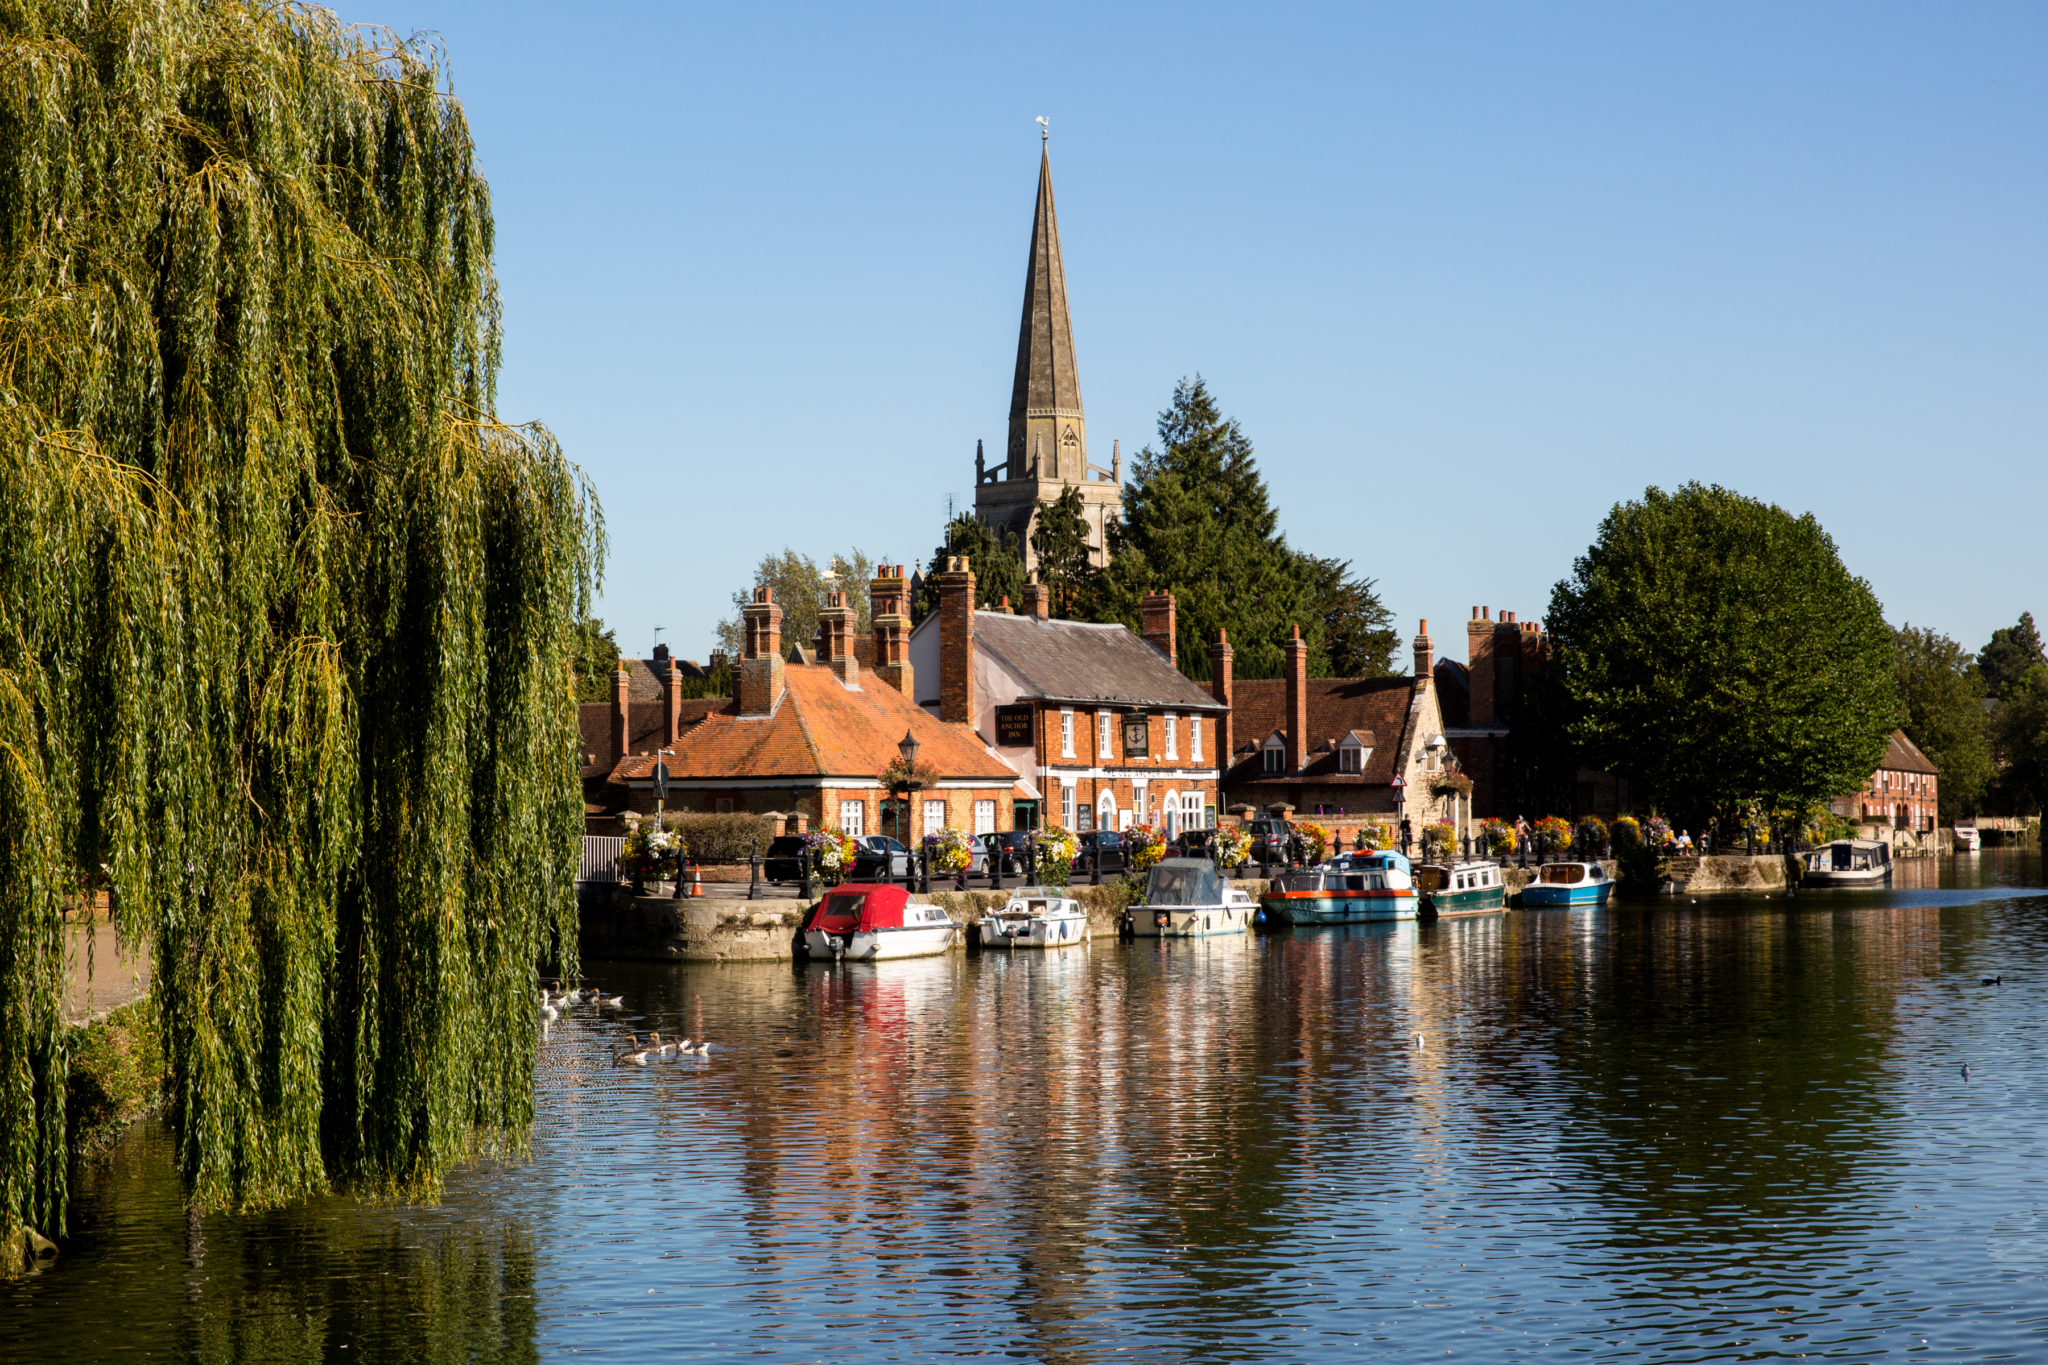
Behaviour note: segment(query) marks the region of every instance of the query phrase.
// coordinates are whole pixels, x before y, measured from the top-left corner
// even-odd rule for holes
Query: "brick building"
[[[1228,704],[1178,671],[1175,649],[1175,604],[1169,592],[1146,597],[1142,639],[1121,626],[1050,620],[1048,591],[1034,582],[1026,588],[1023,612],[973,610],[974,582],[970,563],[962,557],[934,579],[939,605],[908,638],[921,704],[945,721],[969,724],[1022,774],[1016,811],[1017,828],[1049,824],[1080,831],[1155,823],[1172,832],[1214,826],[1219,806],[1219,763],[1227,737]]]
[[[1893,730],[1881,764],[1859,792],[1832,802],[1834,813],[1863,827],[1865,837],[1880,837],[1883,830],[1928,834],[1938,830],[1938,770],[1902,731]]]
[[[1224,786],[1230,807],[1249,806],[1262,811],[1291,806],[1297,818],[1325,818],[1345,825],[1411,819],[1418,829],[1426,820],[1451,819],[1464,832],[1469,815],[1467,799],[1452,786],[1454,769],[1437,698],[1432,644],[1425,619],[1413,644],[1414,675],[1380,678],[1310,678],[1307,674],[1308,647],[1297,631],[1286,647],[1285,675],[1280,679],[1232,680],[1227,649],[1215,659],[1216,687],[1230,698],[1232,746]]]

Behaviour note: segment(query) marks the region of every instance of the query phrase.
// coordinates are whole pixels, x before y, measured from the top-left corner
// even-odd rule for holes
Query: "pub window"
[[[840,804],[840,817],[839,822],[841,831],[849,836],[857,838],[864,836],[864,800],[842,800]]]
[[[1200,763],[1203,757],[1202,750],[1202,718],[1198,716],[1190,716],[1190,758],[1192,762]]]
[[[1170,713],[1163,717],[1165,758],[1171,760],[1178,760],[1177,723],[1178,718]]]
[[[1075,756],[1074,712],[1070,709],[1063,709],[1061,713],[1061,757],[1071,758]]]
[[[1107,762],[1113,755],[1113,740],[1114,718],[1111,712],[1099,712],[1098,717],[1098,761]]]
[[[1071,784],[1062,784],[1061,789],[1062,811],[1062,827],[1070,831],[1075,828],[1075,787]]]
[[[975,800],[974,805],[974,834],[979,835],[987,835],[995,832],[996,804],[995,800]]]

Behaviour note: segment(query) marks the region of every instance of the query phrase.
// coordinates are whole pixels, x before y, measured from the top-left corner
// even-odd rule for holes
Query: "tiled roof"
[[[1168,707],[1186,710],[1222,710],[1207,689],[1179,672],[1159,651],[1123,626],[1040,620],[1031,616],[977,610],[974,617],[975,645],[1017,676],[1029,695],[1048,700]]]
[[[1410,677],[1364,679],[1314,678],[1307,679],[1308,763],[1304,774],[1264,775],[1258,751],[1240,752],[1224,780],[1228,786],[1258,783],[1293,784],[1307,777],[1321,783],[1368,786],[1389,784],[1395,772],[1414,690]],[[1286,726],[1286,683],[1284,679],[1235,680],[1233,692],[1233,733],[1256,738],[1257,743]],[[1372,747],[1362,774],[1339,773],[1334,748],[1323,748],[1355,730]]]
[[[661,693],[660,677],[656,670],[657,660],[632,658],[623,660],[629,675],[629,696],[634,702],[659,700]],[[703,679],[709,676],[708,670],[691,660],[671,659],[685,679]]]
[[[579,706],[580,749],[581,769],[586,776],[605,773],[610,765],[612,702],[584,702]],[[659,699],[651,702],[630,702],[627,752],[631,754],[650,753],[663,745],[662,727],[663,709]],[[679,729],[687,730],[712,711],[730,704],[730,698],[683,699],[679,705]]]
[[[875,777],[899,757],[897,747],[907,730],[919,741],[918,764],[935,768],[943,779],[975,779],[1006,787],[1018,780],[1017,771],[991,753],[970,727],[942,722],[878,679],[863,676],[859,690],[848,689],[827,666],[787,665],[783,699],[771,717],[742,717],[735,700],[721,699],[678,739],[670,769],[674,779]],[[635,752],[611,772],[613,782],[645,778],[654,759]]]
[[[1918,772],[1938,775],[1939,771],[1902,731],[1894,730],[1891,734],[1887,750],[1879,768],[1884,770]]]

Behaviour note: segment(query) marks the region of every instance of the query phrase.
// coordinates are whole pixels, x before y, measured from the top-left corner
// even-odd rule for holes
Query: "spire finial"
[[[1041,128],[1042,146],[1046,145],[1049,141],[1049,119],[1045,116],[1037,116],[1036,121]]]

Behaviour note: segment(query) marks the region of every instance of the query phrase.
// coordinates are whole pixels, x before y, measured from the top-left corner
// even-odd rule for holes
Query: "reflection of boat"
[[[1801,886],[1866,886],[1883,884],[1890,878],[1892,870],[1889,845],[1877,840],[1846,839],[1835,841],[1807,853]]]
[[[1542,864],[1537,878],[1527,884],[1521,893],[1521,902],[1525,908],[1572,908],[1604,905],[1612,892],[1613,882],[1600,863],[1560,861]]]
[[[1287,872],[1276,877],[1261,901],[1268,915],[1283,923],[1300,926],[1374,922],[1416,918],[1421,900],[1407,859],[1400,853],[1389,850],[1344,855],[1318,867]]]
[[[1149,874],[1145,902],[1125,911],[1125,934],[1136,936],[1187,937],[1246,932],[1256,907],[1249,894],[1234,888],[1207,859],[1166,859],[1154,865]]]
[[[1416,869],[1416,879],[1425,911],[1441,917],[1494,912],[1505,909],[1505,889],[1500,867],[1491,862],[1466,862],[1447,866],[1427,864]]]
[[[1002,911],[989,914],[981,920],[981,940],[983,948],[1041,948],[1086,942],[1091,935],[1087,913],[1060,888],[1026,887],[1013,892]]]
[[[1957,854],[1978,852],[1981,848],[1981,834],[1975,827],[1959,826],[1953,829],[1954,850]]]
[[[921,956],[945,952],[955,941],[962,926],[938,906],[910,901],[908,889],[890,884],[848,884],[833,888],[810,914],[802,937],[812,957],[870,960]]]

